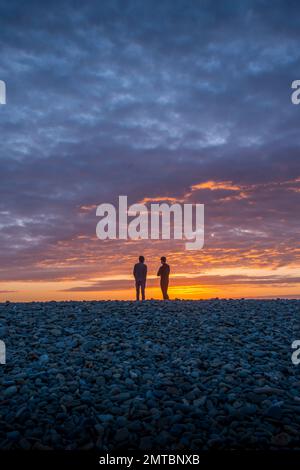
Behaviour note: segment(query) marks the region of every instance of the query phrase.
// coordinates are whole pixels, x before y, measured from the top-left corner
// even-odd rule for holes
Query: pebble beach
[[[180,451],[186,449],[194,451],[213,450],[300,450],[300,367],[291,362],[292,341],[300,338],[299,322],[300,300],[235,300],[213,299],[198,301],[113,301],[0,303],[0,339],[6,343],[6,364],[0,366],[0,449],[45,450],[49,449],[113,451],[124,448],[133,450]]]

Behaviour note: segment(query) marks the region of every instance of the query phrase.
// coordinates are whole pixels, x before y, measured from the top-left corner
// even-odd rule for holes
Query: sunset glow
[[[147,298],[162,298],[156,274],[162,254],[171,266],[170,296],[180,298],[297,296],[300,292],[299,205],[300,190],[299,147],[299,108],[290,102],[290,84],[299,63],[299,47],[292,33],[283,42],[277,38],[277,28],[267,32],[260,25],[261,17],[256,18],[250,37],[246,25],[236,32],[236,26],[248,21],[238,8],[236,21],[229,15],[218,24],[217,16],[208,21],[206,17],[187,9],[187,22],[180,20],[181,14],[172,16],[172,6],[169,12],[148,12],[152,19],[149,25],[139,13],[133,19],[124,6],[119,30],[110,28],[98,11],[97,28],[83,9],[76,21],[67,15],[69,23],[55,35],[45,18],[40,38],[31,21],[32,15],[19,24],[17,38],[5,21],[1,28],[11,44],[2,55],[1,78],[7,85],[7,103],[0,108],[2,134],[0,167],[1,181],[0,216],[0,300],[23,301],[61,299],[134,299],[132,268],[140,255],[144,255],[148,266]],[[120,195],[127,196],[128,205],[139,203],[150,209],[151,204],[205,204],[204,249],[192,251],[185,250],[185,240],[99,240],[96,235],[96,208],[104,202],[116,206]],[[160,19],[171,18],[166,30]]]

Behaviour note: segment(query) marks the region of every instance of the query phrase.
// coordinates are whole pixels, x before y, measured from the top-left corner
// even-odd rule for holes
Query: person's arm
[[[133,274],[133,275],[136,279],[136,265],[134,265]]]
[[[161,276],[161,267],[160,267],[157,273],[157,276]]]

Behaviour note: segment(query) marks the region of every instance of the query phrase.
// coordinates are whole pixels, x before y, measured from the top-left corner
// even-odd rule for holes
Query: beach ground
[[[255,450],[300,449],[300,390],[299,367],[291,362],[293,340],[300,339],[299,324],[300,300],[233,300],[213,299],[205,301],[149,301],[143,302],[115,301],[0,303],[0,338],[6,344],[6,365],[0,365],[0,449],[75,449],[111,451],[121,448],[178,452],[187,448],[194,451],[243,449]]]

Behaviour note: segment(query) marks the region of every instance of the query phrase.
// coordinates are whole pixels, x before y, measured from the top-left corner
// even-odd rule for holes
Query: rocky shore
[[[5,303],[0,304],[0,339],[6,343],[6,365],[0,365],[0,449],[96,449],[100,451],[110,451],[122,448],[131,449],[168,451],[218,449],[242,449],[271,450],[300,449],[300,366],[293,365],[291,358],[291,342],[300,338],[299,330],[300,300],[230,300],[214,299],[206,301],[152,301],[140,302],[120,301]]]

